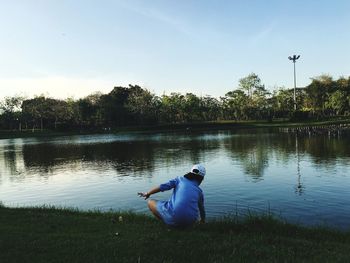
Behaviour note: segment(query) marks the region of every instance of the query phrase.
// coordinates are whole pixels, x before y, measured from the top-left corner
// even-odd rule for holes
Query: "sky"
[[[20,95],[30,97],[43,94],[55,98],[81,98],[97,91],[108,93],[116,86],[139,85],[160,96],[172,92],[193,93],[199,96],[209,95],[215,97],[222,96],[238,87],[239,80],[253,72],[257,74],[267,89],[273,91],[280,87],[293,88],[293,64],[287,57],[294,54],[302,56],[296,63],[297,87],[304,87],[310,83],[310,78],[326,73],[336,78],[350,76],[350,0],[196,0],[142,0],[0,0],[0,99],[6,96]]]

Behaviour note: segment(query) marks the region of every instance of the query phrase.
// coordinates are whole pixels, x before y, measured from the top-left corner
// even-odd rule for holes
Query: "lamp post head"
[[[299,60],[300,56],[301,55],[292,55],[294,56],[289,56],[288,59],[292,61],[293,61],[294,64],[298,58]]]

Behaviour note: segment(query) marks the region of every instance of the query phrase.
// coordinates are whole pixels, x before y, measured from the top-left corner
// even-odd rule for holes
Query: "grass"
[[[350,262],[350,232],[345,232],[324,228],[309,228],[285,223],[275,219],[270,215],[264,216],[251,215],[239,221],[236,217],[223,218],[187,229],[170,229],[155,219],[149,216],[127,212],[86,212],[68,209],[59,209],[47,207],[37,208],[8,208],[2,205],[0,209],[0,256],[1,262]]]

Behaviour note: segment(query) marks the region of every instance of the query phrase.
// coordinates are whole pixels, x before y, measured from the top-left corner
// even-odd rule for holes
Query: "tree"
[[[197,121],[201,120],[202,114],[201,115],[202,110],[202,106],[201,99],[194,94],[192,93],[186,93],[186,95],[184,97],[184,103],[183,107],[184,113],[184,120],[187,122]]]
[[[179,93],[172,93],[169,95],[163,95],[161,98],[161,120],[164,122],[172,123],[183,122],[185,119],[184,115],[185,115],[184,109],[185,101],[185,96]]]
[[[80,126],[101,126],[104,121],[102,114],[102,100],[103,94],[99,92],[96,92],[84,98],[78,100],[77,103],[78,115],[77,113],[76,119]],[[76,110],[73,104],[69,104],[71,105],[71,111],[75,112]]]
[[[275,113],[276,117],[285,117],[289,115],[288,113],[293,109],[294,105],[294,99],[293,90],[291,89],[288,90],[284,88],[280,88],[276,91],[274,91],[272,99],[272,108]]]
[[[267,117],[267,112],[269,111],[270,107],[270,105],[268,103],[268,96],[271,94],[265,89],[264,85],[257,85],[254,90],[253,92],[252,99],[252,105],[255,117],[256,118],[262,118]]]
[[[333,112],[334,114],[338,115],[343,114],[348,105],[347,95],[345,91],[337,90],[330,95],[327,102],[326,103],[326,108]]]
[[[24,97],[19,95],[16,95],[12,97],[5,97],[3,101],[0,104],[0,113],[1,113],[4,124],[3,124],[6,128],[11,129],[13,129],[14,122],[18,124],[18,129],[21,130],[21,124],[22,124],[21,120],[22,116],[21,111],[20,112],[22,103],[25,98]]]
[[[68,98],[65,100],[67,109],[66,107],[67,114],[66,118],[67,124],[68,126],[73,127],[79,125],[81,122],[79,109],[79,105],[78,102],[80,101],[76,101],[72,98]]]
[[[48,121],[55,118],[55,111],[54,106],[56,101],[55,99],[47,98],[43,95],[27,100],[23,101],[22,106],[22,113],[26,115],[27,118],[31,118],[33,132],[39,120],[40,123],[40,130],[42,131],[44,128],[44,121]]]
[[[140,87],[136,85],[136,86],[129,85],[130,89],[130,93],[126,105],[126,109],[134,115],[134,119],[136,120],[137,124],[153,124],[157,122],[157,120],[159,109],[159,98],[157,97],[149,91]]]
[[[248,107],[248,114],[250,118],[259,118],[264,117],[264,114],[266,114],[267,106],[267,101],[269,93],[265,88],[257,74],[252,73],[245,77],[239,80],[239,89],[243,91],[248,97],[247,103]]]
[[[264,85],[262,85],[261,80],[256,73],[252,73],[245,77],[240,79],[239,82],[239,89],[243,90],[248,96],[249,99],[252,99],[253,93],[258,89],[264,88]]]
[[[219,119],[222,115],[222,103],[217,99],[210,96],[205,96],[201,98],[201,102],[202,108],[201,112],[202,116],[202,120],[210,121],[214,121]]]
[[[101,96],[100,100],[101,110],[101,115],[105,125],[112,126],[121,126],[125,125],[130,124],[131,120],[131,115],[126,106],[128,98],[130,93],[130,89],[125,87],[115,87],[110,93]]]
[[[347,79],[343,76],[342,76],[337,80],[335,86],[336,84],[337,89],[341,89],[339,90],[350,92],[350,75]]]
[[[71,115],[72,113],[67,102],[62,100],[48,99],[47,101],[48,105],[51,109],[51,116],[47,116],[54,119],[54,128],[57,129],[57,125],[60,120],[63,124],[64,123],[67,121],[71,120],[72,116]]]
[[[248,105],[249,97],[241,90],[236,90],[226,93],[224,98],[222,98],[223,104],[224,109],[226,113],[226,117],[228,114],[228,118],[231,119],[232,117],[236,120],[243,119],[247,119],[249,118],[248,114],[248,110],[249,106]]]
[[[321,76],[313,78],[311,84],[309,84],[306,88],[306,100],[305,102],[307,107],[314,113],[316,113],[321,114],[319,113],[325,114],[326,104],[327,99],[331,93],[335,90],[336,87],[332,78],[328,75],[321,75]]]

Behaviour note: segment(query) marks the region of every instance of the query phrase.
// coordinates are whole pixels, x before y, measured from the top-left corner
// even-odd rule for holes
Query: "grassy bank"
[[[241,221],[226,219],[195,226],[187,230],[170,229],[151,217],[132,213],[124,213],[110,212],[106,213],[94,212],[85,212],[48,208],[12,208],[0,207],[0,262],[7,262],[350,262],[350,232],[343,233],[328,229],[314,228],[306,228],[299,226],[286,224],[268,217],[251,217]]]
[[[157,132],[178,131],[201,130],[235,129],[264,128],[296,127],[315,126],[321,126],[343,124],[350,124],[350,118],[335,119],[337,118],[329,120],[313,121],[303,121],[293,122],[282,120],[275,120],[271,122],[267,121],[227,121],[205,122],[184,123],[178,124],[155,125],[149,126],[138,126],[122,127],[114,129],[103,129],[81,130],[59,131],[46,130],[42,131],[38,130],[33,131],[31,130],[16,131],[0,130],[0,139],[34,137],[48,137],[72,135],[91,134],[119,133],[142,132]]]

